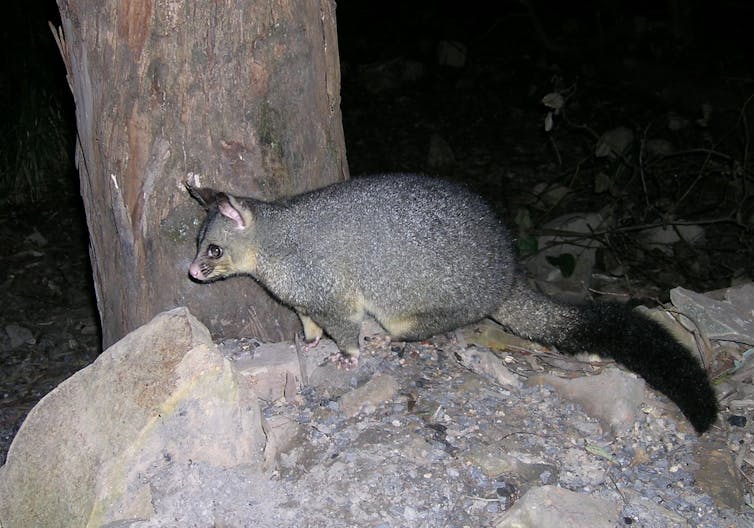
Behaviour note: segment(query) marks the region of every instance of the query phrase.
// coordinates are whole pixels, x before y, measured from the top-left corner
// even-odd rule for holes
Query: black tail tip
[[[677,398],[676,402],[683,413],[699,435],[707,432],[718,419],[719,408],[716,395],[714,390],[706,377],[703,381],[695,390],[691,390],[687,392],[687,398]]]
[[[712,403],[704,408],[699,408],[695,409],[691,412],[686,413],[687,418],[694,428],[696,432],[700,435],[708,431],[717,420],[718,416],[718,407],[716,403]]]

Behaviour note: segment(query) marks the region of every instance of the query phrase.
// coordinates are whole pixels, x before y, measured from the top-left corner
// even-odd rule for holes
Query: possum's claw
[[[348,356],[342,353],[343,352],[339,352],[330,356],[330,361],[336,364],[337,369],[349,370],[358,367],[358,356]]]
[[[319,343],[321,338],[318,335],[313,341],[306,343],[305,344],[303,348],[303,352],[306,353],[310,352],[313,349],[317,347]]]

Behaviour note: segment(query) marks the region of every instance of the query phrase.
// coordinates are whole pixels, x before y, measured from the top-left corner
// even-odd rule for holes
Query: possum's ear
[[[240,203],[231,195],[221,192],[215,195],[216,202],[218,206],[218,209],[222,215],[235,222],[237,229],[245,229],[250,223],[252,219],[252,215],[251,211]]]
[[[189,182],[184,182],[185,187],[191,196],[207,211],[217,200],[218,191],[208,188],[200,188],[192,186]]]

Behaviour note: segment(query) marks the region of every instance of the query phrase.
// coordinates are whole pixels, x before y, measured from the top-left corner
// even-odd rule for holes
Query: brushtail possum
[[[699,434],[707,430],[717,418],[717,398],[705,371],[691,353],[658,324],[625,306],[613,303],[565,304],[532,290],[516,264],[510,234],[483,199],[453,183],[416,175],[393,174],[354,179],[277,202],[265,202],[187,185],[189,192],[208,212],[198,237],[198,253],[188,272],[195,281],[204,282],[236,275],[250,275],[282,302],[294,309],[301,319],[306,341],[317,342],[324,331],[338,344],[341,365],[356,366],[358,358],[360,324],[367,315],[376,319],[392,337],[401,340],[420,340],[489,317],[519,335],[572,354],[588,351],[610,357],[643,377],[653,387],[675,402]]]

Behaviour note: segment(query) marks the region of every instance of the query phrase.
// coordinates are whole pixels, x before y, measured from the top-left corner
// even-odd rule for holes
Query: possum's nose
[[[200,268],[199,264],[195,261],[189,266],[189,273],[191,277],[198,281],[202,281],[206,279]]]

